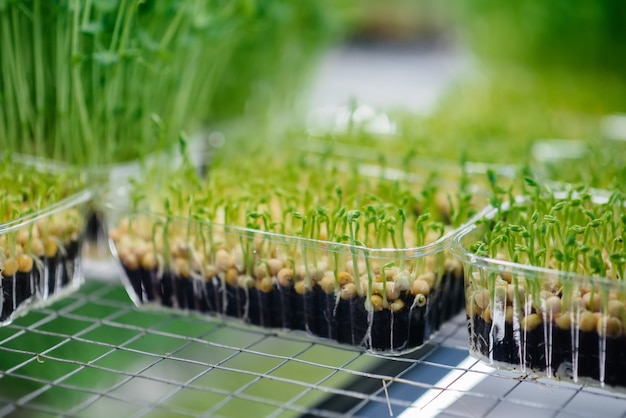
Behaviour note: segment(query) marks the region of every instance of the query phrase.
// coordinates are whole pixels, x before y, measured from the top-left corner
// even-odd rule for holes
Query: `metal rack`
[[[237,322],[168,312],[139,310],[131,304],[124,289],[118,282],[91,279],[76,293],[45,309],[36,310],[0,330],[0,416],[142,417],[211,416],[240,416],[244,413],[270,417],[315,416],[328,417],[361,416],[477,417],[520,416],[547,417],[626,416],[626,395],[492,369],[468,357],[464,316],[460,315],[445,325],[431,342],[407,356],[387,357],[361,353],[295,333],[275,332]]]

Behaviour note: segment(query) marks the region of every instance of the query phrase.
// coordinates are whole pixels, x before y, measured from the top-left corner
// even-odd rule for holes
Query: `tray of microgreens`
[[[470,352],[476,357],[496,366],[549,377],[610,387],[626,387],[626,364],[623,357],[626,352],[626,287],[623,282],[626,272],[626,221],[625,194],[619,190],[599,190],[581,186],[547,185],[526,177],[524,192],[515,196],[494,184],[491,212],[455,238],[452,250],[464,265]]]
[[[80,175],[70,172],[61,165],[55,166],[41,161],[7,155],[1,156],[0,175],[1,188],[0,197],[0,274],[1,284],[0,307],[0,325],[9,323],[17,316],[24,314],[30,306],[42,306],[77,288],[83,281],[80,251],[84,226],[84,208],[91,195]]]
[[[357,166],[286,150],[279,155],[261,151],[253,154],[242,150],[215,159],[208,179],[200,180],[194,170],[187,167],[160,180],[158,174],[148,176],[152,182],[136,182],[124,199],[112,203],[108,209],[110,245],[123,271],[124,281],[132,299],[142,307],[165,307],[241,320],[254,325],[275,329],[304,331],[308,334],[370,351],[400,353],[423,345],[445,320],[462,310],[464,297],[461,265],[446,252],[455,231],[485,204],[464,178],[454,182],[442,182],[435,174],[423,178]]]

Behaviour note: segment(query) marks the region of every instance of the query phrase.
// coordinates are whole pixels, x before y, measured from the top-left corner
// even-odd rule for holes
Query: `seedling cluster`
[[[586,377],[603,384],[625,386],[621,354],[626,347],[626,288],[623,283],[626,272],[626,210],[624,193],[618,189],[608,192],[573,186],[554,190],[527,177],[523,193],[513,196],[495,185],[492,197],[493,212],[458,240],[456,250],[465,261],[466,277],[467,313],[469,320],[471,350],[474,354],[491,361],[511,364],[521,368],[578,380]]]
[[[78,175],[59,172],[47,172],[33,165],[12,162],[10,157],[4,157],[0,169],[0,182],[3,186],[0,198],[0,270],[2,294],[0,298],[0,323],[8,322],[21,313],[30,305],[47,301],[69,289],[76,287],[82,279],[80,272],[80,248],[83,223],[82,207],[91,195],[84,190],[84,183]]]
[[[131,197],[131,209],[113,209],[115,222],[110,234],[116,252],[125,269],[135,300],[235,317],[267,327],[305,330],[315,335],[368,349],[399,352],[421,345],[441,323],[462,308],[463,295],[461,266],[445,250],[452,230],[468,220],[479,206],[470,194],[465,181],[445,182],[434,175],[419,182],[410,176],[388,176],[384,167],[365,173],[359,165],[292,152],[285,158],[265,154],[218,159],[212,168],[209,178],[202,182],[191,169],[174,176],[166,183],[157,182],[162,194],[146,193],[147,187],[139,183]]]

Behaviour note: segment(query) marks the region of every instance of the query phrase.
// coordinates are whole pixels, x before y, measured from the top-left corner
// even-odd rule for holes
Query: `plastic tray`
[[[0,276],[2,284],[2,293],[0,299],[0,326],[9,323],[16,317],[24,314],[30,307],[40,307],[48,304],[63,295],[76,289],[84,281],[81,263],[81,249],[85,219],[84,214],[86,205],[93,194],[88,190],[84,190],[40,210],[0,225]]]
[[[486,226],[482,224],[470,226],[455,238],[451,251],[464,264],[466,303],[470,352],[473,356],[499,368],[519,371],[528,374],[597,386],[622,389],[626,386],[626,309],[626,283],[620,280],[582,275],[546,268],[535,267],[476,255],[467,250],[468,246],[480,239],[484,234]]]
[[[459,228],[452,230],[436,241],[422,247],[402,249],[377,249],[310,239],[151,213],[131,212],[110,207],[110,246],[124,272],[125,286],[137,305],[160,306],[233,318],[264,327],[287,330],[299,330],[315,336],[374,352],[403,353],[423,345],[442,323],[464,308],[462,265],[450,256],[447,249]]]

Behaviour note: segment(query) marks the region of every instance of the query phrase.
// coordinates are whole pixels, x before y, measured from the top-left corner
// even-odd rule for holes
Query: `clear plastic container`
[[[471,355],[493,366],[538,376],[597,386],[624,389],[626,385],[626,283],[622,280],[588,276],[479,256],[468,251],[468,247],[483,237],[486,225],[476,223],[457,235],[451,249],[452,253],[463,262],[470,351]]]
[[[85,221],[85,208],[92,195],[89,190],[83,190],[40,210],[0,225],[0,277],[2,281],[2,293],[0,299],[0,325],[9,324],[15,317],[25,314],[29,308],[45,306],[59,297],[77,289],[84,280],[81,262],[81,250]],[[47,164],[46,169],[52,169]]]
[[[112,189],[116,192],[124,188],[128,188],[130,184],[155,170],[165,167],[169,168],[182,166],[184,160],[178,143],[176,145],[161,151],[151,153],[142,158],[119,163],[90,167],[86,171],[89,185],[94,189],[95,195],[92,203],[89,208],[87,224],[87,237],[90,244],[87,253],[87,257],[94,260],[110,258],[105,228],[105,204],[113,195]],[[216,147],[211,140],[212,136],[222,135],[218,132],[200,131],[191,138],[185,147],[190,163],[198,172],[199,176],[204,176],[209,168],[213,152]]]
[[[304,331],[311,335],[369,351],[395,354],[409,351],[424,344],[443,322],[462,310],[464,305],[463,278],[460,263],[450,256],[447,248],[459,229],[452,230],[436,241],[422,247],[402,249],[377,249],[343,243],[335,243],[150,213],[140,213],[109,207],[109,226],[110,246],[124,272],[123,277],[130,296],[137,305],[167,307],[237,319],[267,328]]]

